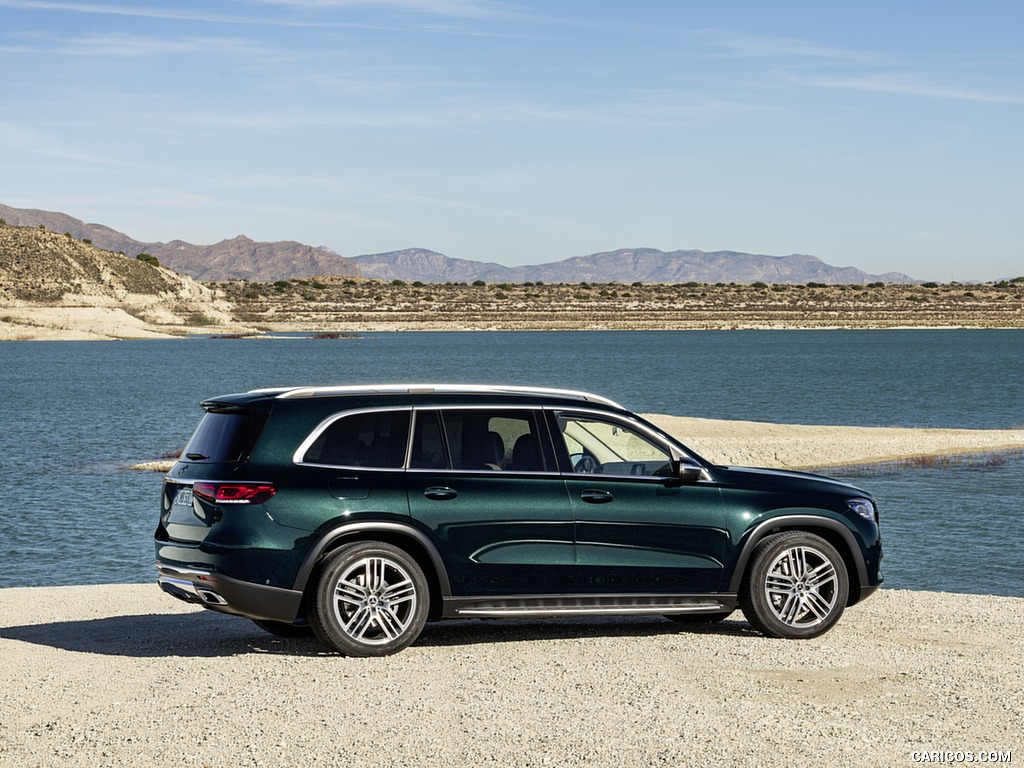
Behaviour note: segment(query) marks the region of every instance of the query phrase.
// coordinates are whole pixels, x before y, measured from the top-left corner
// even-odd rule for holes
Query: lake
[[[761,331],[369,333],[360,338],[189,339],[107,342],[24,342],[0,344],[0,385],[4,394],[0,420],[0,587],[153,581],[152,535],[158,514],[160,475],[126,470],[127,465],[181,449],[199,420],[199,400],[215,395],[274,385],[386,382],[499,383],[589,390],[609,397],[638,412],[790,423],[920,427],[1009,428],[1024,425],[1024,330]],[[1014,455],[999,461],[969,461],[921,468],[831,472],[873,491],[881,506],[887,587],[1024,596],[1024,571],[1020,565],[1023,458]]]

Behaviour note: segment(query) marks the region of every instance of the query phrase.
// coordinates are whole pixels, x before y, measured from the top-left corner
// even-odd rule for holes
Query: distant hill
[[[510,267],[495,263],[452,258],[427,249],[417,248],[346,258],[325,247],[312,247],[295,241],[257,242],[243,236],[210,245],[194,245],[177,239],[168,243],[137,241],[104,225],[84,223],[65,214],[0,205],[0,218],[11,224],[30,227],[42,226],[51,231],[91,240],[98,247],[132,256],[147,252],[174,270],[202,281],[225,281],[241,279],[265,282],[301,277],[344,276],[427,282],[548,282],[755,283],[785,283],[864,284],[872,282],[909,283],[917,281],[897,271],[874,275],[853,267],[834,267],[810,255],[767,256],[728,251],[679,250],[668,252],[647,248],[615,250],[538,265]]]
[[[521,268],[513,268],[494,263],[452,258],[436,252],[419,248],[415,248],[385,253],[357,256],[352,259],[364,277],[390,280],[399,279],[407,281],[440,282],[471,282],[481,279],[490,282],[522,282],[529,279],[521,276]],[[576,282],[580,280],[573,278],[565,282]]]
[[[218,293],[193,279],[152,263],[103,250],[67,235],[35,227],[0,226],[0,339],[39,338],[142,338],[185,332],[192,326],[223,325],[233,323],[232,306]]]
[[[853,267],[834,267],[813,256],[799,255],[777,257],[727,251],[705,252],[697,250],[680,250],[671,252],[642,248],[611,251],[544,264],[514,267],[449,258],[437,253],[421,249],[411,249],[382,254],[357,256],[353,258],[365,277],[436,282],[483,280],[487,282],[596,282],[699,283],[736,282],[852,284],[864,284],[873,282],[912,283],[914,279],[902,273],[871,274]]]
[[[209,301],[213,299],[213,291],[190,278],[140,260],[113,253],[64,235],[37,228],[9,226],[0,226],[0,302],[36,302],[51,303],[69,300],[79,303],[87,301],[99,304],[110,304],[118,302],[130,295],[187,300]]]
[[[100,248],[133,257],[143,252],[158,257],[160,263],[178,272],[202,281],[223,281],[241,279],[264,282],[290,278],[326,275],[359,276],[359,269],[351,261],[326,248],[319,248],[292,241],[258,242],[242,236],[210,245],[195,245],[179,240],[168,242],[142,242],[100,224],[88,224],[64,214],[31,209],[17,209],[0,204],[0,218],[13,225],[32,227],[44,226],[48,230],[59,233],[68,233],[76,239],[87,239]]]

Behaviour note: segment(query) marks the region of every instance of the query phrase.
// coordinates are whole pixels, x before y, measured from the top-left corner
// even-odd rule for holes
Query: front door
[[[699,482],[682,484],[673,477],[672,452],[662,439],[639,423],[595,413],[566,411],[555,414],[556,448],[564,448],[563,466],[569,469],[565,476],[575,521],[578,591],[582,593],[620,594],[680,594],[712,592],[724,590],[724,563],[729,547],[719,488]]]

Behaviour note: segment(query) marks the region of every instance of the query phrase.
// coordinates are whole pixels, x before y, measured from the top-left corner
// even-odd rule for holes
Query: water
[[[198,421],[202,398],[258,387],[293,384],[442,381],[461,383],[501,383],[586,389],[611,397],[635,411],[791,423],[926,427],[1003,428],[1024,425],[1021,393],[1023,332],[1014,330],[906,331],[517,332],[368,334],[360,339],[183,339],[162,341],[9,343],[0,345],[0,469],[0,587],[150,581],[154,578],[151,536],[156,523],[160,475],[127,471],[125,466],[181,448]],[[882,507],[888,587],[1024,596],[1019,558],[1022,458],[991,466],[962,465],[859,475],[851,479],[875,493]]]

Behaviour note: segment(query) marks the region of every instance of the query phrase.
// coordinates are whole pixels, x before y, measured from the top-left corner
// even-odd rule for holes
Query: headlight
[[[849,509],[872,523],[876,522],[876,512],[874,503],[870,499],[862,498],[851,498],[846,501]]]

